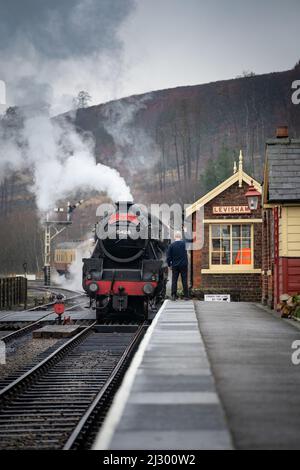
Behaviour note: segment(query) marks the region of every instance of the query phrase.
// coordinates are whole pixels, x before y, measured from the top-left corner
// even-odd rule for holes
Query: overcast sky
[[[188,84],[195,84],[232,78],[239,74],[244,70],[251,70],[258,74],[289,69],[300,59],[299,25],[300,21],[300,0],[144,0],[139,0],[137,9],[121,30],[125,45],[125,57],[128,64],[128,82],[124,83],[124,94]]]
[[[258,74],[289,69],[300,59],[299,34],[300,0],[123,0],[0,0],[0,78],[4,78],[10,86],[10,100],[22,101],[23,79],[39,84],[41,92],[49,92],[54,100],[67,106],[70,98],[81,89],[87,89],[92,96],[94,104],[118,97],[164,88],[203,83],[232,78],[248,69]],[[31,94],[26,92],[26,99]]]

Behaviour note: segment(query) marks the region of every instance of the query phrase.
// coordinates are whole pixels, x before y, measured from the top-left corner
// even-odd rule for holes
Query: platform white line
[[[131,395],[128,403],[135,404],[141,404],[148,405],[152,404],[165,405],[189,405],[193,404],[204,405],[212,405],[214,404],[219,405],[219,400],[217,394],[214,392],[202,392],[197,392],[136,392]]]

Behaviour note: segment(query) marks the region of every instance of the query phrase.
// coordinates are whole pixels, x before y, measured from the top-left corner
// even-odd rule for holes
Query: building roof
[[[186,209],[186,215],[188,216],[195,212],[224,191],[234,184],[239,182],[239,187],[243,187],[242,186],[243,181],[249,185],[253,184],[257,191],[262,192],[262,188],[260,184],[255,180],[243,171],[243,156],[242,151],[240,151],[239,162],[238,170],[235,162],[234,167],[234,171],[233,175],[221,183],[215,188],[206,194]]]
[[[68,241],[58,242],[56,245],[56,249],[74,249],[78,247],[82,241],[78,240],[80,241]]]
[[[285,138],[283,139],[276,139],[268,140],[266,147],[266,158],[264,180],[264,201],[272,203],[279,202],[296,202],[300,201],[300,139],[293,139]]]

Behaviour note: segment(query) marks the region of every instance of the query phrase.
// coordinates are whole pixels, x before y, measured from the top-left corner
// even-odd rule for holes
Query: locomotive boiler
[[[148,319],[152,319],[165,296],[168,271],[166,260],[166,253],[169,243],[168,231],[159,218],[147,213],[131,202],[116,203],[114,210],[104,215],[97,225],[96,232],[96,244],[91,257],[83,259],[83,287],[90,298],[91,306],[96,309],[96,315],[98,322],[112,313],[126,313],[132,316],[143,316]]]

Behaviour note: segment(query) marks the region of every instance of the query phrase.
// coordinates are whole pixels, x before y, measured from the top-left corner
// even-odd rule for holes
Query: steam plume
[[[93,151],[93,140],[85,138],[77,133],[72,126],[64,121],[54,121],[44,114],[35,114],[24,119],[24,125],[18,138],[6,137],[0,134],[0,180],[9,170],[20,171],[30,168],[32,173],[34,182],[30,189],[35,194],[37,206],[40,211],[46,211],[52,208],[58,200],[73,194],[77,191],[86,191],[95,190],[99,192],[105,192],[112,200],[132,200],[130,191],[124,180],[116,170],[104,165],[96,163]]]

